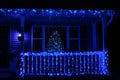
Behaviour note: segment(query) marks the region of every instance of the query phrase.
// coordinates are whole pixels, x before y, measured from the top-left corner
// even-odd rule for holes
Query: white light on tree
[[[58,31],[54,31],[50,37],[48,42],[47,49],[48,52],[63,52],[63,48],[62,41],[59,34],[58,35]]]

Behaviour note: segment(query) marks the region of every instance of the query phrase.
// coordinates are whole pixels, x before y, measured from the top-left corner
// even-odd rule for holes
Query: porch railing
[[[97,51],[93,52],[67,52],[64,53],[60,52],[62,53],[55,52],[57,53],[40,52],[39,53],[33,52],[21,53],[20,56],[20,76],[32,76],[30,75],[37,76],[47,75],[50,76],[67,76],[78,75],[89,74],[108,75],[108,56],[107,51]]]

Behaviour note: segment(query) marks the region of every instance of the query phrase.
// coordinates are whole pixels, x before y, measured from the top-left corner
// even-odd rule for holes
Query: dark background
[[[119,60],[120,62],[119,52],[120,48],[119,50],[120,40],[120,17],[115,17],[117,18],[114,18],[112,23],[111,24],[108,28],[107,31],[108,29],[107,34],[107,43],[108,49],[110,53],[109,52],[110,62],[109,61],[110,64],[110,69],[113,74],[116,73],[118,73],[120,76],[120,64]]]
[[[10,60],[9,55],[9,33],[10,29],[9,31],[10,28],[7,26],[0,26],[0,67],[5,67],[9,68],[9,58]]]

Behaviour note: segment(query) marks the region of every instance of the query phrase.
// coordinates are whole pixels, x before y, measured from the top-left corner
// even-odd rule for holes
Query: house
[[[46,52],[48,41],[53,31],[57,30],[59,34],[63,44],[63,48],[65,52],[70,53],[68,52],[78,53],[85,52],[96,53],[97,50],[99,54],[101,50],[105,54],[107,50],[106,43],[106,33],[107,27],[112,21],[113,16],[115,11],[111,10],[65,10],[61,9],[57,10],[49,9],[0,9],[0,18],[1,16],[0,23],[1,25],[0,30],[1,34],[0,35],[3,38],[0,38],[1,41],[0,41],[2,45],[0,47],[0,55],[2,55],[2,60],[5,60],[5,57],[8,57],[8,55],[12,55],[12,59],[9,57],[6,63],[9,64],[9,61],[11,61],[10,68],[11,71],[19,72],[19,67],[22,72],[21,74],[25,72],[23,67],[25,66],[18,66],[18,70],[16,65],[14,65],[21,62],[19,61],[15,62],[20,56],[20,54],[25,57],[24,53],[28,54],[33,52],[33,54],[36,53]],[[104,65],[107,66],[102,70],[107,70],[108,65]],[[103,65],[104,61],[97,66],[99,66]],[[107,74],[109,72],[103,72],[103,74]],[[4,56],[3,53],[7,53]],[[102,57],[103,60],[106,57]],[[107,63],[106,59],[104,63]],[[24,64],[24,60],[22,64]],[[92,74],[92,73],[93,72],[89,73]]]

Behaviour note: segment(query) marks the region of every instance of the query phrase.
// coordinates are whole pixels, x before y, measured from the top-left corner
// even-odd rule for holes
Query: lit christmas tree
[[[54,31],[50,37],[48,43],[47,48],[48,52],[63,52],[62,40],[61,39],[59,33],[58,35],[58,31]]]

